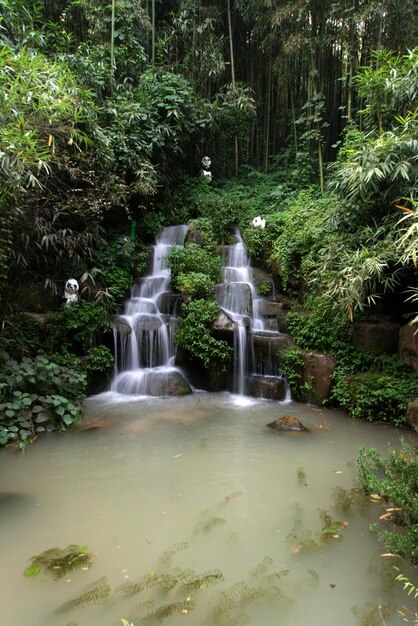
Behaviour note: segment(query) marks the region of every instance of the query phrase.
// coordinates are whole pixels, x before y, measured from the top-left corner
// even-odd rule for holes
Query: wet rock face
[[[299,419],[293,416],[286,416],[279,418],[267,425],[269,427],[277,431],[294,431],[307,432],[308,430],[300,421]]]
[[[242,282],[233,282],[229,283],[220,283],[215,286],[215,298],[220,306],[229,311],[233,311],[238,314],[243,315],[252,315],[252,298],[250,286],[246,283]]]
[[[120,319],[114,318],[112,322],[112,328],[116,329],[118,333],[122,334],[123,335],[128,335],[132,332],[132,328],[130,327],[128,323]]]
[[[418,324],[411,325],[407,324],[400,329],[399,338],[399,356],[409,364],[415,372],[418,372]]]
[[[408,403],[407,408],[406,418],[406,422],[414,431],[418,433],[418,396]]]
[[[164,382],[165,391],[166,395],[185,395],[193,392],[192,391],[191,387],[182,374],[178,371],[173,370],[173,371],[168,373]]]
[[[355,322],[353,326],[353,344],[358,350],[378,355],[386,353],[393,354],[397,352],[399,339],[399,324],[388,322]]]
[[[284,379],[278,376],[268,376],[254,375],[249,377],[248,384],[248,390],[250,395],[255,397],[280,401],[284,399],[286,395],[286,384]]]
[[[303,400],[320,404],[329,396],[333,383],[332,376],[336,367],[336,361],[334,357],[320,353],[306,352],[303,355],[304,367],[302,377],[302,382],[310,385],[311,391],[308,397]]]

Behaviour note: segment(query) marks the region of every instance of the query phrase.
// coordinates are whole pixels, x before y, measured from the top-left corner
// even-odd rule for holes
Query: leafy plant
[[[80,546],[73,544],[64,549],[57,548],[53,548],[46,550],[40,554],[30,558],[31,564],[23,573],[27,576],[34,576],[38,574],[43,570],[57,579],[64,577],[67,573],[77,569],[89,569],[92,564],[92,555],[88,550],[87,546]]]
[[[384,499],[390,505],[379,526],[374,523],[373,528],[376,532],[379,540],[385,543],[391,552],[407,558],[414,562],[418,562],[418,515],[418,450],[403,441],[399,449],[388,446],[387,458],[382,458],[376,449],[364,446],[360,450],[357,462],[359,477],[365,493],[370,494],[376,494]]]
[[[231,349],[225,341],[215,339],[210,333],[210,325],[216,318],[218,314],[218,308],[215,302],[208,300],[199,299],[197,300],[192,300],[182,305],[182,315],[179,320],[179,327],[176,333],[176,339],[180,345],[199,361],[208,369],[215,366],[219,371],[225,371],[231,354]]]
[[[2,416],[0,420],[0,445],[5,445],[11,441],[20,440],[22,444],[46,430],[63,430],[72,424],[81,421],[82,404],[86,389],[86,374],[79,370],[66,366],[58,365],[44,356],[38,356],[34,359],[24,358],[21,363],[10,361],[0,370],[0,411]]]

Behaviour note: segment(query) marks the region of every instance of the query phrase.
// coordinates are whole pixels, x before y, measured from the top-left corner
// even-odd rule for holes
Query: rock
[[[267,425],[269,427],[275,430],[280,431],[295,431],[308,432],[308,429],[301,423],[299,419],[293,416],[286,416],[279,418]]]
[[[354,322],[353,327],[353,345],[359,350],[365,352],[370,352],[371,354],[378,355],[386,353],[393,354],[398,351],[399,334],[400,324],[389,322]]]
[[[286,395],[286,382],[284,378],[280,376],[273,376],[253,375],[248,378],[248,390],[249,394],[255,397],[280,401],[284,399]]]
[[[229,311],[233,311],[241,315],[252,315],[252,299],[251,290],[249,284],[241,282],[231,282],[227,283],[220,283],[215,286],[214,291],[216,300],[220,306]]]
[[[224,312],[220,311],[217,319],[213,322],[212,327],[213,330],[223,332],[233,332],[235,325],[232,319]]]
[[[255,369],[258,374],[271,375],[276,375],[280,373],[282,368],[282,364],[281,353],[283,349],[293,344],[293,337],[276,332],[258,331],[252,332],[252,348],[254,356]]]
[[[14,310],[27,312],[44,313],[57,308],[60,299],[54,295],[50,289],[45,289],[44,284],[36,283],[25,283],[16,287],[16,291],[14,297]]]
[[[112,328],[114,328],[119,333],[123,335],[129,335],[132,331],[132,330],[128,323],[122,319],[114,318],[112,322]]]
[[[267,284],[271,286],[271,290],[273,290],[273,279],[271,275],[263,271],[262,269],[253,267],[252,270],[252,279],[253,283],[257,290],[259,289],[260,285],[265,285]]]
[[[260,302],[259,308],[259,312],[261,316],[266,317],[277,317],[280,313],[285,307],[284,303],[264,300]]]
[[[202,246],[206,241],[205,234],[194,225],[192,224],[189,228],[186,234],[185,239],[185,244],[192,243]]]
[[[192,393],[191,387],[180,371],[174,369],[168,373],[163,388],[166,395],[183,395],[187,394]],[[159,393],[154,395],[160,395]]]
[[[415,372],[418,372],[418,324],[408,324],[401,327],[399,334],[399,356],[409,364]]]
[[[321,404],[329,395],[333,384],[332,377],[336,367],[336,361],[334,357],[320,353],[308,352],[302,354],[304,365],[302,376],[302,383],[306,383],[311,386],[311,391],[304,400],[318,404]]]
[[[406,418],[406,422],[408,426],[418,433],[418,396],[408,403],[407,407]]]

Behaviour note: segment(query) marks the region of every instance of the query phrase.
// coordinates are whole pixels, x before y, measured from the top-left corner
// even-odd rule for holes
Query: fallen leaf
[[[370,497],[372,501],[379,501],[381,500],[381,496],[377,494],[370,494]]]
[[[120,571],[125,574],[126,573],[128,572],[128,568],[124,568]]]
[[[334,584],[330,584],[331,589],[332,588],[335,588],[337,586]]]
[[[390,517],[392,517],[390,512],[384,514],[379,517],[379,520],[387,520],[392,518]]]
[[[298,554],[301,550],[302,549],[302,545],[300,544],[293,544],[291,548],[291,552],[294,554]]]
[[[345,521],[341,524],[344,528],[348,528],[349,527],[349,523],[347,521]]]
[[[89,567],[82,567],[82,569],[81,567],[82,571],[88,571],[89,569]]]
[[[177,454],[179,455],[175,455],[174,458],[178,458],[182,456],[181,454]]]
[[[392,553],[385,553],[380,555],[382,557],[397,557],[397,555]]]
[[[397,511],[401,511],[402,509],[398,507],[395,508],[394,506],[393,508],[389,508],[385,510],[389,512]]]
[[[344,473],[340,470],[335,470],[334,473],[337,474],[341,474]]]

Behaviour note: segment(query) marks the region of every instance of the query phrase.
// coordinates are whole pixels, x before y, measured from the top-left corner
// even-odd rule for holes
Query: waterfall
[[[175,367],[175,349],[174,336],[177,324],[175,305],[170,286],[170,272],[166,265],[167,255],[173,246],[182,245],[188,226],[181,225],[165,228],[157,239],[153,251],[152,273],[134,284],[131,291],[131,298],[126,302],[123,314],[116,316],[114,322],[115,366],[110,390],[129,395],[166,395],[174,393],[185,393],[191,390],[180,369]]]
[[[290,400],[288,385],[281,372],[281,366],[278,350],[289,343],[289,338],[278,331],[276,318],[275,325],[264,313],[266,299],[258,295],[253,279],[253,269],[250,265],[249,258],[239,230],[236,228],[234,235],[235,243],[222,248],[222,264],[223,282],[217,287],[216,294],[217,302],[226,315],[234,322],[234,359],[232,371],[232,391],[240,395],[248,394],[283,400]]]

